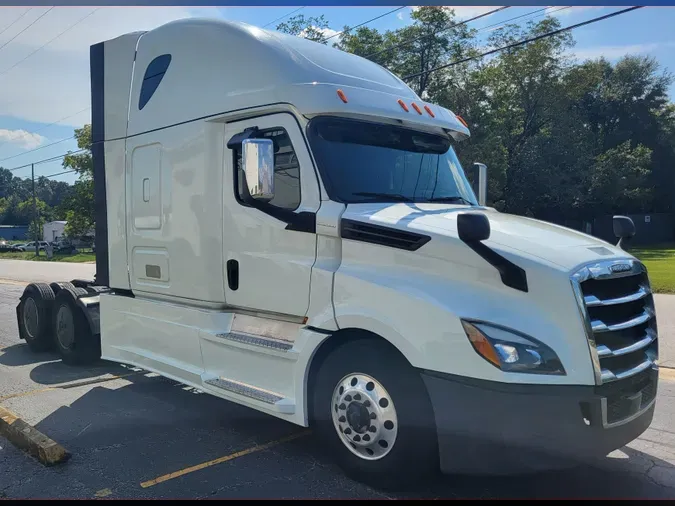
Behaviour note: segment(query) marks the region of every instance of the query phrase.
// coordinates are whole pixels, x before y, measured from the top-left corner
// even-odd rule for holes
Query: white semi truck
[[[657,386],[657,325],[646,267],[620,247],[559,226],[502,213],[485,206],[485,170],[481,170],[478,200],[452,147],[470,135],[465,122],[451,111],[425,102],[395,75],[368,60],[316,43],[238,23],[189,19],[169,23],[147,32],[131,33],[91,46],[92,140],[96,206],[96,280],[28,285],[16,310],[21,337],[35,350],[54,346],[68,364],[99,359],[131,364],[304,427],[311,427],[349,475],[373,484],[411,482],[434,472],[496,472],[539,469],[569,460],[603,456],[638,437],[652,422]],[[631,221],[618,217],[614,228],[620,238],[635,233]]]

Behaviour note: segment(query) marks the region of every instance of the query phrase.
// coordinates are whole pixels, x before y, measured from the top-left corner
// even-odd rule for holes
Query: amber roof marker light
[[[435,118],[435,115],[431,109],[428,105],[425,105],[424,108],[427,113],[433,118]]]
[[[469,127],[466,121],[459,115],[455,115],[456,117],[460,122],[461,124],[467,128]]]
[[[423,114],[422,111],[418,105],[414,102],[411,103],[411,104],[413,108],[417,113],[421,115]]]
[[[408,107],[402,99],[398,99],[398,103],[405,112],[409,112],[409,108]]]
[[[344,92],[340,89],[338,89],[337,92],[338,97],[345,103],[348,103],[348,100]]]

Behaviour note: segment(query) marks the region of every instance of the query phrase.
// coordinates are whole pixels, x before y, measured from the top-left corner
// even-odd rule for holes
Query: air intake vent
[[[412,251],[416,250],[431,240],[431,237],[421,234],[399,230],[379,225],[369,224],[357,221],[347,219],[343,219],[341,223],[341,238],[346,239],[360,241],[390,247]]]
[[[658,356],[657,327],[653,299],[647,274],[642,264],[633,260],[611,261],[587,266],[573,276],[573,284],[584,317],[589,339],[593,345],[592,351],[595,364],[602,383],[612,382],[633,376],[653,367]]]

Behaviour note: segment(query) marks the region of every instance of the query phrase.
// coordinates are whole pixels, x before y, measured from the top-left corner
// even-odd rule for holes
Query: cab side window
[[[301,202],[300,181],[300,170],[298,160],[287,132],[282,128],[262,130],[256,134],[256,138],[267,138],[273,140],[275,149],[274,162],[274,181],[275,195],[269,204],[283,209],[292,210],[297,209]],[[242,167],[242,158],[241,147],[234,150],[236,172],[235,176],[238,201],[243,204],[244,188],[244,175]]]

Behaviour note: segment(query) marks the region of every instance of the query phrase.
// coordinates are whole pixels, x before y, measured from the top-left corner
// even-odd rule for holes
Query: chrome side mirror
[[[274,199],[274,148],[273,141],[269,139],[246,139],[242,141],[242,165],[249,194],[253,200],[268,201]]]
[[[484,163],[475,162],[473,167],[476,167],[478,171],[478,202],[480,206],[485,206],[487,201],[487,167]]]

